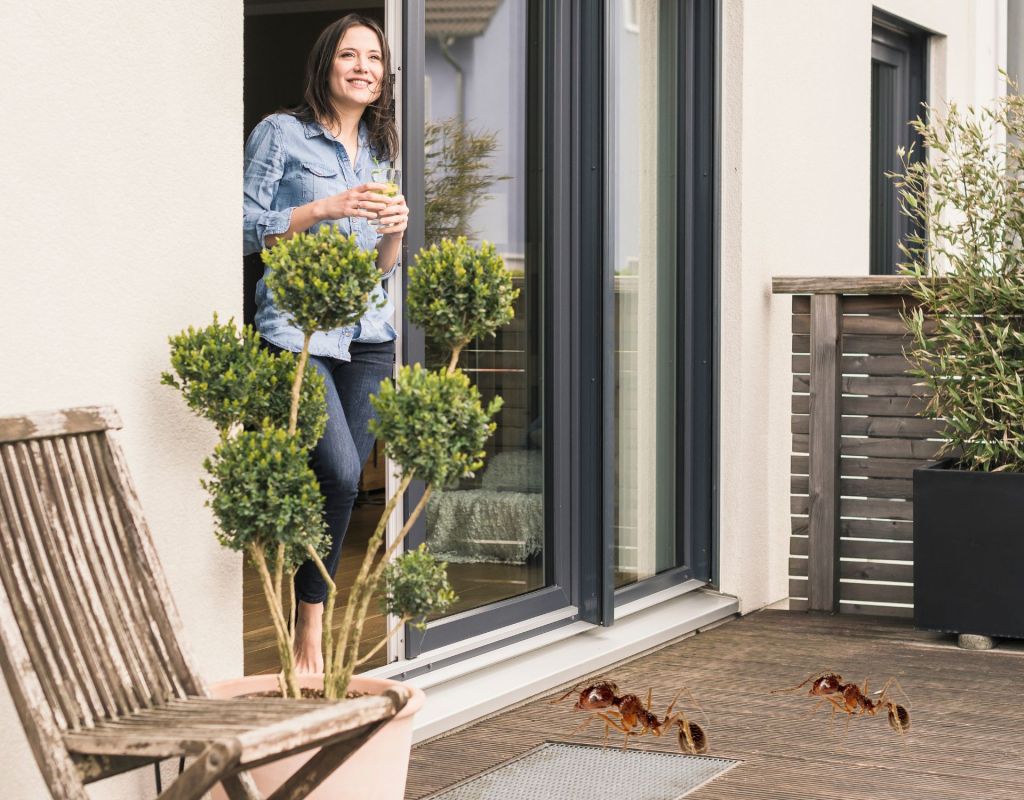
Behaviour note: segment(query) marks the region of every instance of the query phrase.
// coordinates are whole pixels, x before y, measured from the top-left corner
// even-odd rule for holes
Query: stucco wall
[[[866,275],[868,271],[871,24],[873,5],[935,32],[931,48],[930,100],[985,103],[1001,91],[996,67],[1006,64],[1006,5],[1004,0],[843,0],[723,0],[721,291],[721,589],[739,595],[744,613],[786,597],[788,588],[790,409],[790,299],[770,295],[771,277],[777,275]]]
[[[242,673],[240,560],[218,548],[198,481],[201,461],[214,442],[211,428],[190,415],[174,391],[159,385],[159,372],[167,366],[167,334],[209,320],[214,309],[224,317],[241,315],[239,201],[242,123],[242,0],[182,0],[175,2],[92,0],[86,3],[41,4],[3,1],[0,49],[3,113],[0,117],[0,215],[4,229],[0,273],[0,303],[5,341],[0,350],[0,415],[101,402],[117,406],[123,418],[122,442],[193,650],[202,671],[211,679]],[[0,688],[0,793],[8,800],[36,800],[47,796],[7,692]],[[109,781],[89,791],[96,798],[154,797],[152,771],[140,775]]]

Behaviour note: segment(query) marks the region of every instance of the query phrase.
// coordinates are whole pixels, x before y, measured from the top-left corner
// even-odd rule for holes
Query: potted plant
[[[907,354],[929,395],[926,415],[946,421],[945,460],[914,472],[914,618],[918,627],[962,634],[1024,638],[1024,584],[1019,569],[1024,560],[1024,277],[1024,183],[1021,141],[1024,136],[1024,99],[1012,92],[987,109],[962,111],[952,104],[944,115],[913,123],[931,158],[914,162],[904,153],[904,174],[896,176],[902,209],[917,222],[920,234],[911,235],[903,248],[914,280],[912,292],[920,306],[906,316],[914,344]]]
[[[266,280],[278,306],[289,313],[306,336],[301,354],[272,354],[260,347],[256,332],[218,323],[171,337],[173,373],[164,374],[163,382],[181,389],[190,408],[215,423],[221,438],[205,466],[210,477],[205,481],[222,545],[245,553],[257,569],[277,639],[282,671],[276,676],[253,676],[219,686],[223,696],[277,689],[285,697],[300,697],[303,689],[321,691],[326,699],[343,700],[348,692],[381,691],[389,682],[355,677],[355,670],[381,648],[395,629],[367,653],[360,652],[363,625],[374,593],[380,588],[384,611],[397,617],[400,625],[446,609],[455,598],[442,564],[423,548],[397,556],[401,543],[425,505],[433,487],[470,476],[482,466],[484,441],[493,431],[500,397],[483,409],[477,390],[455,366],[459,351],[472,338],[492,331],[509,320],[515,293],[502,261],[490,246],[475,250],[463,239],[421,251],[409,277],[409,316],[455,351],[447,368],[434,372],[417,365],[402,367],[394,384],[385,381],[372,401],[377,415],[372,427],[400,474],[400,487],[386,502],[344,609],[335,609],[336,585],[320,557],[327,548],[319,490],[307,458],[322,433],[326,419],[323,378],[306,364],[312,333],[355,323],[379,277],[373,252],[367,253],[330,225],[315,232],[282,240],[262,255],[272,269]],[[312,796],[317,797],[401,798],[404,789],[413,714],[422,702],[422,692]],[[324,675],[296,676],[293,658],[292,580],[296,567],[308,558],[318,565],[328,586],[324,625]],[[427,482],[425,493],[393,542],[379,555],[388,520],[413,478]],[[256,775],[268,790],[277,785],[294,765],[282,764],[283,777]],[[344,615],[339,637],[334,640],[334,612]]]

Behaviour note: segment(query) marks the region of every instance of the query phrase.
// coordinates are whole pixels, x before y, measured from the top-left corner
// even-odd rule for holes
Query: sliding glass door
[[[411,543],[425,542],[449,564],[449,576],[461,600],[451,614],[430,621],[425,632],[407,631],[406,652],[410,658],[505,628],[513,636],[579,619],[610,625],[617,602],[694,578],[709,579],[712,503],[714,266],[713,249],[714,2],[703,0],[666,3],[655,0],[476,0],[405,0],[403,21],[403,141],[407,195],[416,215],[406,239],[410,253],[448,236],[495,243],[520,290],[514,323],[465,351],[459,362],[487,399],[500,394],[506,401],[480,475],[433,495]],[[404,359],[440,366],[444,355],[407,323],[403,326]]]
[[[545,186],[550,174],[548,145],[552,123],[547,111],[553,16],[551,5],[527,0],[482,0],[474,3],[427,0],[411,4],[407,36],[415,36],[422,72],[406,79],[421,92],[420,120],[407,119],[406,140],[422,158],[422,246],[464,235],[471,243],[491,242],[502,256],[519,292],[513,321],[493,336],[474,343],[461,354],[459,365],[479,387],[485,403],[498,394],[504,401],[496,432],[488,443],[485,467],[475,477],[431,494],[424,524],[414,536],[447,562],[449,577],[459,599],[449,614],[430,622],[425,634],[410,630],[407,648],[412,655],[559,609],[570,609],[568,558],[557,553],[558,506],[551,498],[559,489],[550,468],[559,451],[556,417],[548,410],[548,398],[559,389],[559,371],[549,356],[551,270],[549,265],[550,209]],[[408,357],[438,368],[448,359],[435,342],[419,339],[411,332]]]
[[[691,579],[710,580],[713,476],[714,186],[712,163],[714,128],[714,3],[697,1],[665,3],[658,0],[606,0],[605,62],[606,265],[612,284],[605,344],[610,353],[606,391],[614,413],[606,435],[611,443],[605,483],[615,500],[611,514],[616,605]]]

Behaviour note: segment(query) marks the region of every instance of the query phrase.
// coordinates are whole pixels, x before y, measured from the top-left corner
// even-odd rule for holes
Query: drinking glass
[[[394,167],[375,167],[371,172],[371,181],[377,183],[386,184],[387,188],[377,192],[388,197],[396,197],[400,191],[401,170]],[[371,226],[376,228],[380,226],[380,222],[379,218],[374,218],[369,221]]]

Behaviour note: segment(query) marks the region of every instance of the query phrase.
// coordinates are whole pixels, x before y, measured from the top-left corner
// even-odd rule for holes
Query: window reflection
[[[522,0],[426,0],[425,157],[425,229],[427,246],[446,237],[465,236],[473,242],[491,241],[501,253],[519,291],[515,320],[492,337],[472,343],[461,355],[459,365],[479,387],[485,403],[497,393],[505,400],[484,468],[476,477],[432,494],[427,510],[427,543],[436,554],[449,562],[449,577],[461,600],[451,613],[484,605],[544,586],[544,462],[543,453],[540,274],[538,228],[527,215],[528,170],[538,171],[540,154],[528,149],[528,130],[541,122],[533,109],[539,100],[529,85],[530,51],[528,28],[532,4]],[[445,362],[439,348],[427,341],[427,359],[436,368]]]
[[[676,564],[676,305],[676,124],[677,4],[646,0],[608,0],[608,21],[612,32],[607,75],[610,200],[609,218],[615,276],[615,509],[614,516],[616,587],[647,578]]]

